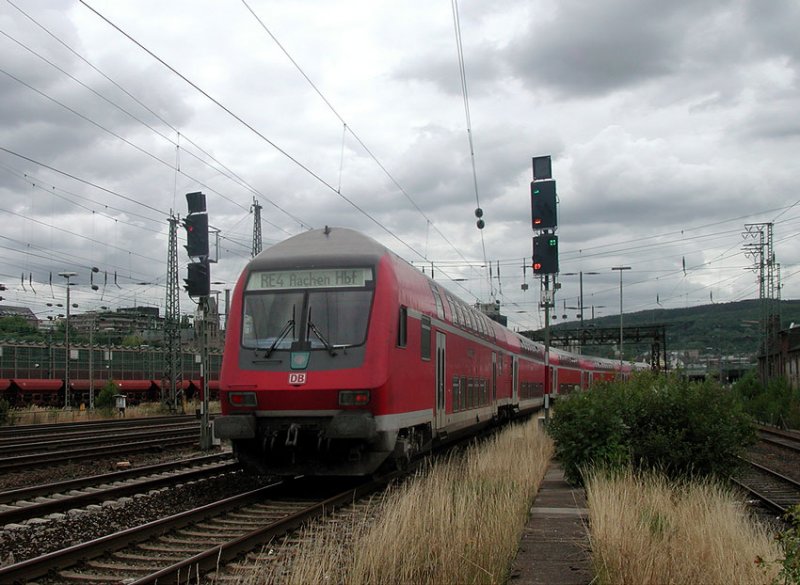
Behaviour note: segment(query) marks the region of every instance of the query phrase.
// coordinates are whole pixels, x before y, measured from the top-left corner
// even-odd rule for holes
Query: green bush
[[[556,443],[556,456],[561,460],[567,480],[580,484],[582,470],[589,466],[617,468],[629,466],[639,469],[656,469],[672,477],[717,475],[726,477],[737,464],[737,456],[745,446],[755,439],[749,416],[742,411],[740,403],[727,391],[714,382],[690,382],[677,376],[661,376],[645,373],[633,377],[629,380],[595,385],[588,391],[561,400],[549,428]]]
[[[8,401],[3,398],[0,398],[0,426],[6,424],[8,417],[9,405]]]
[[[629,457],[624,440],[626,429],[611,385],[603,383],[595,385],[590,392],[573,394],[567,399],[561,399],[557,406],[556,414],[547,427],[556,442],[556,456],[562,463],[567,480],[573,483],[581,483],[581,467],[590,462],[606,467],[616,467],[628,461]]]
[[[95,408],[110,412],[114,407],[116,402],[115,397],[117,390],[116,386],[112,380],[108,380],[95,398]]]
[[[757,420],[772,425],[793,428],[800,428],[800,389],[792,389],[784,378],[777,378],[770,380],[765,389],[760,383],[755,372],[751,372],[734,385],[734,392],[742,402],[745,410]]]

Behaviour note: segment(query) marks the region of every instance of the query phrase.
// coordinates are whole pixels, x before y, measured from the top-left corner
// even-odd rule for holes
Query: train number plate
[[[290,373],[288,380],[289,384],[294,385],[302,385],[306,383],[306,373]]]

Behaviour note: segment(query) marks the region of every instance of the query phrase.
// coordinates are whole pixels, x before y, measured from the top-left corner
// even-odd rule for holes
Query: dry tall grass
[[[770,583],[776,574],[775,568],[767,569],[755,561],[758,556],[770,561],[780,556],[777,547],[765,528],[751,519],[743,502],[727,489],[715,483],[672,484],[660,476],[628,472],[614,476],[598,473],[590,475],[587,482],[587,495],[590,512],[591,544],[595,569],[599,582],[620,585],[656,585],[701,583],[710,585],[751,584]]]
[[[385,496],[373,506],[348,521],[308,531],[302,537],[305,544],[293,559],[280,565],[266,562],[260,571],[241,576],[240,584],[269,583],[391,584],[404,583],[504,583],[532,502],[547,469],[553,450],[552,441],[532,422],[511,427],[489,441],[469,448],[465,453],[437,464]]]

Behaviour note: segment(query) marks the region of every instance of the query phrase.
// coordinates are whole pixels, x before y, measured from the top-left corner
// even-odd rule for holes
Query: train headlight
[[[228,392],[228,398],[229,404],[234,407],[256,407],[257,403],[256,392]]]
[[[340,406],[364,406],[368,404],[370,400],[370,392],[367,390],[360,390],[356,391],[340,391],[338,395],[338,402]]]

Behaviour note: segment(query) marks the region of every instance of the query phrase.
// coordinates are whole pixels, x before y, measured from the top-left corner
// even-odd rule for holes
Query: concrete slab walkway
[[[564,479],[563,470],[558,462],[553,461],[548,471],[533,504],[528,522],[523,532],[516,559],[513,564],[509,583],[516,585],[589,585],[593,580],[588,533],[588,515],[584,490],[571,487]]]

